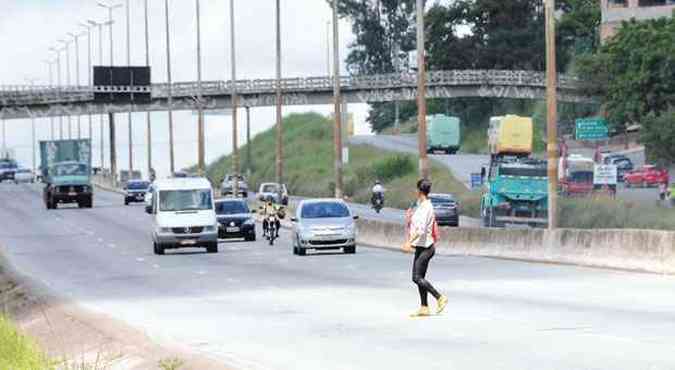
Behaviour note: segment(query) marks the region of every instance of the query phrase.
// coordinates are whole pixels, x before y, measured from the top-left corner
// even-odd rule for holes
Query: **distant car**
[[[259,201],[266,201],[271,200],[273,203],[280,204],[287,206],[289,201],[289,197],[287,189],[285,184],[271,183],[264,183],[260,185],[257,197]]]
[[[0,160],[0,182],[7,180],[12,181],[14,180],[14,174],[18,167],[16,162],[12,160],[2,159],[4,160]]]
[[[24,168],[17,168],[14,174],[14,181],[16,184],[23,183],[34,183],[35,181],[35,176],[32,170]]]
[[[657,185],[665,182],[669,182],[669,175],[668,170],[651,165],[645,165],[624,175],[624,180],[627,187],[636,186],[648,187]]]
[[[246,201],[242,199],[219,199],[215,201],[216,215],[219,227],[218,236],[220,239],[239,238],[243,238],[247,241],[256,241],[256,233],[255,220],[252,215],[253,211],[250,210]]]
[[[436,219],[439,226],[448,226],[459,227],[459,203],[452,194],[430,194],[429,198],[433,206]]]
[[[335,199],[317,199],[315,200],[304,200],[297,207],[295,217],[292,217],[294,238],[293,245],[293,254],[304,256],[308,250],[330,250],[343,249],[344,253],[351,254],[356,253],[356,226],[354,220],[359,218],[354,215],[344,201]]]
[[[129,180],[126,184],[124,189],[125,193],[124,198],[124,204],[127,205],[130,203],[139,202],[144,202],[146,194],[150,186],[150,182],[142,180]]]
[[[221,184],[221,195],[226,196],[233,196],[234,192],[235,178],[237,178],[238,182],[238,195],[244,198],[248,198],[248,184],[243,176],[238,176],[231,174],[226,175]]]

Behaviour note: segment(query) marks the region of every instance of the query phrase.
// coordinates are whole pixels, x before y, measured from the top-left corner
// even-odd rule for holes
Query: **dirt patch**
[[[199,355],[195,355],[179,344],[158,345],[140,331],[105,315],[93,313],[80,308],[74,303],[54,296],[38,284],[15,272],[0,254],[0,310],[14,321],[23,333],[32,337],[51,358],[68,364],[64,368],[103,370],[129,369],[134,370],[163,369],[182,370],[218,370],[227,369],[222,364]]]

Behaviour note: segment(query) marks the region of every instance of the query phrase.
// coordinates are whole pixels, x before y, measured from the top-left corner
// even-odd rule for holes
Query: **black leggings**
[[[413,267],[412,280],[418,287],[422,307],[423,306],[428,306],[427,293],[431,293],[436,299],[440,298],[440,294],[436,290],[425,278],[429,263],[435,252],[435,248],[433,245],[428,248],[420,247],[415,247],[415,253]]]

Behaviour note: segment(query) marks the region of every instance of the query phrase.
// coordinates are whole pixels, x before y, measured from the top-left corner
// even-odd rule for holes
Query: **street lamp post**
[[[55,63],[55,61],[45,60],[43,62],[48,65],[49,73],[49,84],[50,88],[54,88],[53,75],[53,68],[52,68]],[[55,135],[54,118],[51,114],[50,117],[50,136],[51,140],[55,140]]]
[[[152,163],[152,137],[151,116],[151,112],[146,112],[147,130],[147,150],[148,172],[148,178],[151,178],[153,170]],[[144,0],[144,16],[145,40],[146,66],[150,68],[149,36],[149,27],[148,0]]]
[[[75,47],[75,61],[76,81],[75,86],[78,87],[80,86],[80,67],[79,54],[80,56],[79,49],[79,38],[85,34],[75,34],[69,32],[68,35],[72,37],[74,41]],[[77,120],[77,138],[81,140],[81,117],[78,113]]]
[[[98,22],[91,20],[86,21],[92,26],[96,26],[98,30],[98,49],[99,65],[102,66],[103,64],[103,26],[112,25],[113,23],[112,21],[104,22]],[[104,120],[104,116],[102,113],[99,117],[100,121],[100,166],[102,170],[104,167],[105,153],[105,135]]]
[[[110,112],[108,114],[110,143],[110,167],[113,185],[116,185],[117,181],[117,161],[116,154],[114,113]],[[113,10],[122,6],[121,4],[109,4],[98,2],[98,5],[108,10],[109,41],[110,45],[110,67],[114,67],[113,33]]]
[[[71,82],[70,81],[70,57],[69,46],[71,42],[72,41],[61,40],[57,40],[64,45],[65,52],[66,58],[66,87],[70,87]],[[71,115],[68,115],[68,139],[72,139],[72,119]]]
[[[61,89],[62,85],[61,84],[61,71],[60,54],[60,50],[56,48],[52,47],[48,49],[56,54],[57,78],[57,89]],[[59,140],[63,140],[63,116],[59,115]]]
[[[427,153],[427,135],[426,114],[427,110],[426,101],[426,91],[425,48],[424,21],[424,0],[417,0],[416,6],[417,30],[417,53],[418,75],[417,108],[418,106],[418,141],[419,163],[420,177],[427,179],[430,177],[430,172],[429,161]]]
[[[88,25],[87,23],[81,22],[80,26],[86,29],[87,33],[87,52],[88,52],[87,56],[88,76],[88,83],[90,90],[93,86],[92,73],[92,51],[91,34],[91,30],[92,26]],[[91,141],[93,136],[92,123],[92,115],[90,112],[88,115],[89,134],[88,136]]]
[[[128,148],[129,164],[129,178],[132,179],[133,177],[133,142],[132,119],[131,109],[127,114],[128,122],[128,138],[129,144]],[[125,4],[126,14],[126,37],[127,59],[127,67],[131,67],[130,42],[130,9],[129,0],[126,0]],[[133,85],[133,81],[129,81],[129,85]]]
[[[335,198],[343,198],[343,169],[342,146],[342,126],[340,74],[339,45],[339,31],[338,14],[337,10],[338,6],[338,0],[333,0],[332,4],[333,18],[333,66],[334,88],[334,117],[335,121],[334,130],[335,172]]]
[[[169,134],[170,168],[171,175],[175,172],[174,141],[173,130],[172,97],[172,85],[171,66],[170,35],[169,12],[169,7],[168,0],[165,0],[165,14],[166,56],[167,78],[168,112]]]
[[[281,27],[280,4],[280,0],[276,0],[276,127],[276,182],[281,185],[283,181],[283,139],[282,116],[282,106],[281,73]]]
[[[201,38],[200,7],[200,0],[195,0],[196,8],[197,32],[197,76],[198,90],[197,95],[198,125],[198,173],[200,176],[204,176],[205,170],[205,146],[204,119],[202,103],[203,96],[202,95],[202,81]]]
[[[31,137],[32,159],[32,165],[33,173],[36,173],[36,131],[34,114],[32,113],[30,114],[31,122]],[[34,88],[36,79],[32,78],[26,78],[26,81],[30,83],[31,88]]]
[[[236,55],[235,32],[234,0],[230,0],[230,24],[231,30],[230,34],[231,38],[231,60],[232,82],[232,90],[231,94],[232,104],[232,119],[233,163],[235,179],[233,185],[233,192],[235,197],[238,197],[239,189],[239,180],[238,180],[240,171],[239,164],[238,141],[237,134],[237,110],[238,102],[236,80]]]

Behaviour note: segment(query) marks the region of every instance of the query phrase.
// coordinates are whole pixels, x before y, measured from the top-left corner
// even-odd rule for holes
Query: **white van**
[[[153,241],[155,254],[163,255],[166,249],[194,247],[203,247],[210,253],[218,253],[217,234],[217,220],[215,211],[213,191],[210,182],[204,178],[173,178],[162,180],[156,180],[153,184],[153,192],[151,204],[146,207],[146,212],[153,215]]]

